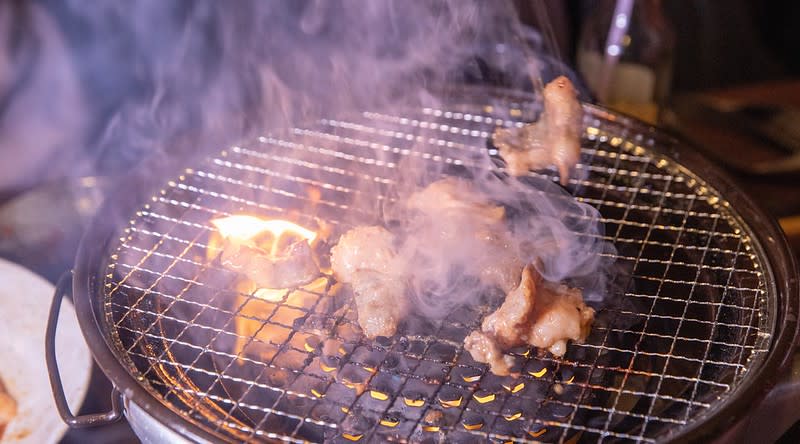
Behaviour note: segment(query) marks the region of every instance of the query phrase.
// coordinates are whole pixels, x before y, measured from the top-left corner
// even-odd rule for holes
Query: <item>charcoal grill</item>
[[[285,218],[312,225],[318,220],[344,227],[370,220],[392,194],[396,168],[409,158],[442,176],[485,164],[502,175],[502,163],[479,162],[497,153],[487,140],[496,126],[518,126],[537,117],[537,97],[516,91],[464,88],[450,105],[392,113],[365,113],[264,136],[251,143],[230,147],[160,183],[145,202],[138,193],[121,193],[108,203],[81,245],[71,286],[80,322],[95,358],[127,403],[126,414],[153,418],[173,436],[209,441],[364,442],[378,441],[519,442],[627,441],[642,442],[699,439],[729,427],[775,380],[796,338],[798,298],[796,269],[778,227],[720,173],[679,141],[651,127],[596,106],[586,105],[581,162],[566,188],[575,198],[599,208],[605,228],[603,238],[616,246],[613,292],[600,303],[594,329],[585,344],[571,344],[563,359],[525,349],[514,350],[522,370],[519,377],[497,377],[463,351],[463,339],[489,307],[459,307],[440,321],[411,317],[395,337],[366,340],[358,334],[353,310],[332,311],[334,305],[348,306],[328,280],[315,290],[304,290],[304,304],[292,304],[292,290],[275,303],[235,289],[235,276],[207,256],[215,217],[243,213]],[[78,419],[64,413],[74,424],[98,423],[118,416],[117,412]],[[237,318],[256,326],[251,335],[236,333]],[[541,171],[530,177],[558,182],[555,171]],[[128,417],[139,434],[149,433],[137,418]],[[62,281],[54,307],[71,284]],[[54,368],[54,388],[58,399],[61,384]]]

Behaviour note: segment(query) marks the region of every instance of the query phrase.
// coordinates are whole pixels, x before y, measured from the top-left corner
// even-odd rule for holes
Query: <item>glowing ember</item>
[[[310,243],[317,238],[317,233],[290,221],[278,219],[264,219],[250,215],[234,215],[212,220],[211,222],[217,229],[219,233],[213,233],[209,242],[207,253],[207,257],[210,261],[219,251],[225,248],[225,241],[236,243],[243,243],[252,242],[271,256],[277,256],[280,252],[281,247],[286,245],[285,240],[305,240]],[[252,293],[258,298],[273,302],[281,301],[287,294],[287,289],[263,288],[253,288],[245,292]],[[240,289],[252,286],[243,281],[243,285],[239,285]]]
[[[531,371],[527,372],[531,375],[537,378],[540,378],[544,376],[547,372],[547,369],[548,368],[544,367],[540,370],[535,372],[531,370]]]
[[[262,219],[254,216],[246,215],[235,215],[210,221],[217,229],[223,238],[239,240],[248,240],[253,239],[268,231],[272,236],[272,240],[269,251],[271,255],[277,255],[281,238],[288,235],[305,239],[310,242],[317,237],[316,233],[292,222],[278,219]]]
[[[240,272],[241,278],[235,283],[236,299],[234,306],[239,307],[239,314],[235,319],[235,327],[237,338],[233,352],[238,356],[253,355],[266,360],[274,356],[278,350],[278,345],[286,341],[287,330],[277,324],[292,325],[296,310],[281,310],[275,313],[275,303],[282,303],[295,307],[309,307],[317,298],[316,294],[324,290],[328,280],[323,276],[292,290],[285,288],[263,288],[245,274]],[[244,245],[270,257],[279,257],[290,244],[297,242],[306,242],[310,244],[319,237],[317,233],[288,220],[262,218],[250,215],[234,215],[211,220],[211,224],[218,230],[210,235],[206,252],[207,261],[212,261],[222,252],[223,262],[226,249],[240,245]],[[270,323],[264,324],[264,319],[270,319]]]
[[[273,302],[277,302],[281,301],[286,294],[286,290],[282,289],[276,289],[258,288],[253,294],[255,297],[269,301]]]

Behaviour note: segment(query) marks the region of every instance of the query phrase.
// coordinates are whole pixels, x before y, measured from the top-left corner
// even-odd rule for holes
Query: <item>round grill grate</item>
[[[171,181],[132,217],[108,259],[104,288],[105,321],[115,353],[151,395],[195,425],[225,440],[344,441],[445,439],[460,442],[495,440],[562,442],[571,439],[655,442],[706,416],[732,397],[769,350],[775,325],[776,302],[767,296],[769,267],[748,226],[718,191],[662,152],[672,140],[599,109],[587,107],[580,173],[566,188],[578,199],[600,209],[607,239],[617,248],[614,292],[601,303],[594,328],[585,344],[571,344],[563,359],[516,349],[522,372],[518,378],[494,376],[463,351],[462,341],[490,307],[460,306],[442,320],[409,319],[396,337],[368,342],[360,336],[345,293],[328,281],[282,295],[279,301],[267,301],[238,286],[236,276],[218,265],[210,219],[242,212],[311,223],[318,219],[345,227],[373,217],[369,213],[390,197],[396,165],[410,158],[443,174],[493,152],[486,141],[495,126],[533,120],[536,107],[531,96],[500,97],[489,106],[465,104],[398,115],[365,113],[355,120],[324,120],[317,126],[261,138],[253,144],[229,148]],[[531,174],[557,181],[552,172]]]

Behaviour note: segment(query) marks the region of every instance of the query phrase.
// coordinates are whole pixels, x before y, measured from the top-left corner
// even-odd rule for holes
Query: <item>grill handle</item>
[[[94,427],[113,423],[122,417],[122,411],[119,392],[114,388],[111,394],[111,410],[107,412],[74,416],[71,411],[66,399],[56,357],[55,346],[55,336],[61,305],[68,288],[72,285],[72,271],[67,271],[59,278],[50,310],[45,337],[45,355],[51,387],[57,409],[63,421],[72,428]]]

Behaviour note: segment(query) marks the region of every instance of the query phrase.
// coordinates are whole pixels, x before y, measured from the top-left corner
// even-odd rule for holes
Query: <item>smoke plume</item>
[[[97,107],[108,111],[95,145],[99,168],[124,168],[147,156],[162,155],[172,158],[194,158],[240,142],[244,146],[275,129],[293,127],[326,118],[356,116],[365,111],[398,113],[409,109],[446,107],[452,96],[441,92],[445,86],[461,83],[491,83],[532,90],[563,70],[546,59],[532,36],[518,23],[511,1],[455,0],[385,0],[377,1],[333,0],[224,2],[220,1],[167,2],[158,0],[110,3],[68,0],[67,7],[92,43],[78,49],[78,57],[89,66],[103,66],[104,84],[118,86],[107,103],[96,98]],[[545,278],[554,281],[570,280],[587,288],[603,287],[601,254],[611,248],[598,239],[603,233],[596,209],[573,200],[566,191],[545,179],[520,181],[492,173],[494,166],[485,149],[456,152],[442,148],[439,154],[445,154],[463,166],[457,174],[471,178],[476,190],[506,210],[512,242],[508,245],[522,261],[534,263]],[[454,282],[466,282],[492,259],[466,236],[456,250],[426,250],[427,265],[411,271],[435,296],[421,298],[422,310],[438,316],[444,306],[474,300],[485,288],[452,291]],[[349,223],[388,223],[392,217],[374,196],[387,193],[399,201],[442,176],[445,166],[388,152],[376,155],[380,162],[397,165],[387,179],[394,187],[368,180],[346,183],[362,192],[348,205],[352,210]],[[434,224],[403,227],[408,236],[424,238]],[[337,163],[340,159],[320,159],[318,152],[297,153],[298,160]],[[297,163],[274,165],[275,177],[292,175]],[[255,175],[251,179],[272,186],[269,179]],[[419,128],[408,128],[411,138],[424,132]],[[353,147],[337,146],[346,156]],[[462,226],[464,234],[475,227]],[[486,92],[487,104],[495,99]],[[403,147],[414,149],[414,141]]]

